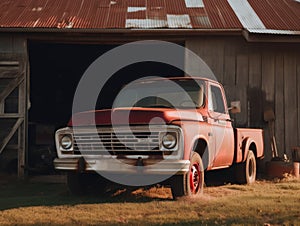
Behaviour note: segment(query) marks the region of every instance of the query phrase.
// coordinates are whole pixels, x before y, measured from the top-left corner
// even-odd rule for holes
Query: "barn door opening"
[[[54,134],[57,129],[66,126],[71,116],[73,98],[78,84],[86,69],[100,56],[119,45],[59,43],[36,41],[30,41],[28,45],[29,50],[30,68],[30,98],[31,106],[29,112],[29,166],[32,172],[49,172],[52,168],[52,159],[55,157]],[[115,98],[123,86],[132,81],[145,76],[160,76],[164,77],[183,76],[184,74],[181,70],[169,65],[152,62],[145,62],[127,66],[116,73],[109,79],[100,93],[99,97],[100,103],[97,108],[102,109],[111,107]],[[182,55],[178,56],[184,66],[184,52]]]

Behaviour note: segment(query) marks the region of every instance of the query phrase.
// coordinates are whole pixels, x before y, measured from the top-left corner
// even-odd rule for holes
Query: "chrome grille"
[[[97,154],[106,153],[105,150],[113,153],[116,152],[120,154],[124,153],[128,154],[136,154],[136,152],[146,153],[144,152],[159,152],[159,131],[153,132],[149,132],[145,130],[133,131],[118,131],[98,129],[97,134],[86,131],[82,131],[78,132],[74,135],[74,151],[80,152],[83,154]]]

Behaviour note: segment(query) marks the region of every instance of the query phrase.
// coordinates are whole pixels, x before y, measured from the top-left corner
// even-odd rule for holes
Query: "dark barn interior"
[[[117,46],[115,45],[77,44],[55,43],[31,41],[28,45],[30,68],[30,90],[29,131],[28,154],[29,168],[36,168],[36,158],[41,158],[41,153],[46,163],[52,164],[51,158],[55,155],[54,138],[54,134],[57,129],[65,126],[71,117],[73,97],[77,86],[82,76],[91,63],[95,61],[101,55]],[[120,70],[111,77],[102,89],[98,98],[97,109],[111,108],[114,100],[121,88],[126,84],[139,78],[147,76],[159,76],[163,77],[176,76],[184,76],[182,71],[172,66],[155,62],[144,62],[130,65]],[[184,53],[181,58],[184,65]]]

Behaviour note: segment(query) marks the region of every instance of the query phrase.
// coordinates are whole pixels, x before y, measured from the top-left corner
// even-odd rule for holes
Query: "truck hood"
[[[117,125],[140,124],[163,124],[161,123],[169,124],[174,121],[203,121],[202,115],[195,109],[180,109],[150,108],[115,108],[117,109],[101,110],[83,112],[75,114],[69,122],[67,126],[92,126],[96,124],[97,126],[104,125]]]

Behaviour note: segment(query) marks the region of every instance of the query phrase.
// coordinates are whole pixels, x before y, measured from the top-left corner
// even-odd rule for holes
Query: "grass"
[[[105,197],[93,195],[78,197],[70,195],[65,184],[45,183],[24,183],[12,181],[8,183],[0,183],[0,225],[7,225],[101,225],[263,225],[267,223],[273,225],[299,225],[300,219],[300,182],[291,178],[279,181],[258,181],[253,186],[231,185],[226,185],[214,187],[206,187],[203,195],[196,198],[182,198],[176,201],[172,200],[170,189],[153,187],[147,190],[141,188],[133,191],[120,190]]]

